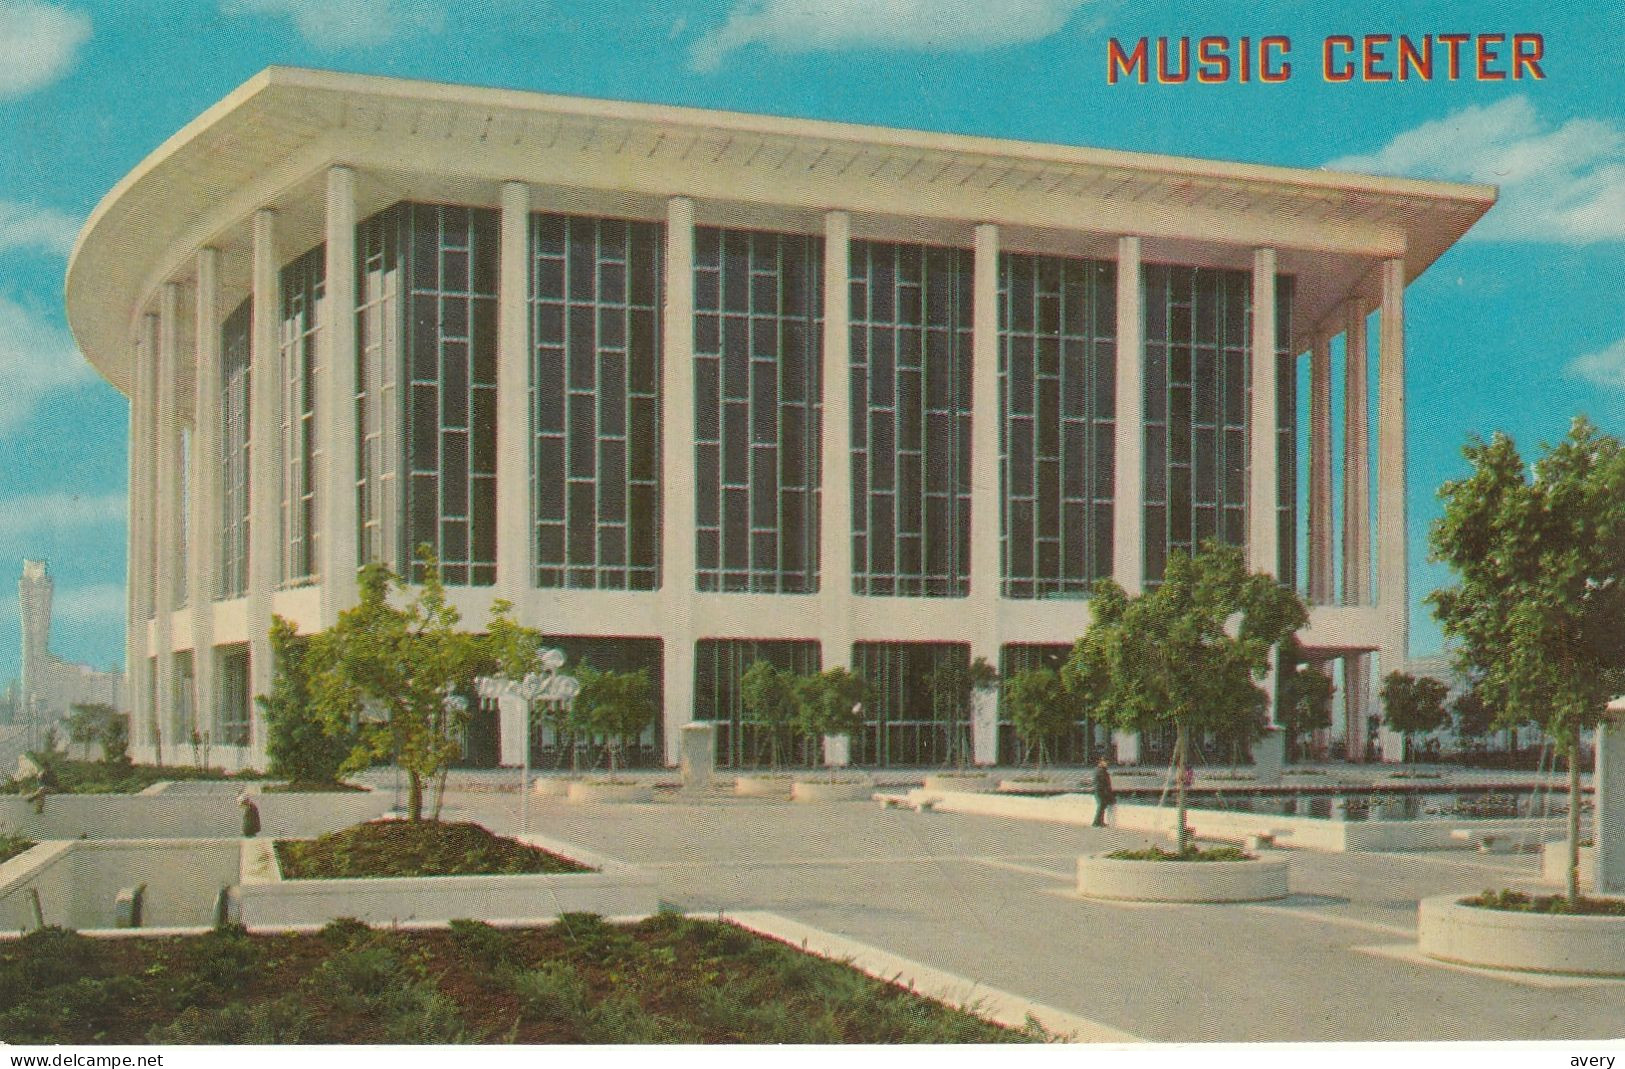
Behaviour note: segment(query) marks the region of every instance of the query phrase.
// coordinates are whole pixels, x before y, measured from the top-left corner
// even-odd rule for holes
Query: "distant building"
[[[12,723],[28,723],[42,729],[67,716],[75,704],[99,703],[121,707],[123,672],[102,671],[86,665],[64,661],[51,654],[49,644],[54,584],[44,561],[25,560],[18,585],[21,632],[21,678],[11,702]]]

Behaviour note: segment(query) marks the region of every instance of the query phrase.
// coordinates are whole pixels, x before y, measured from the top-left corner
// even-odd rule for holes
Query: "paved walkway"
[[[689,802],[665,793],[649,805],[585,806],[532,798],[530,829],[655,869],[664,902],[687,911],[766,910],[1069,1011],[1123,1032],[1158,1041],[1293,1041],[1591,1039],[1625,1036],[1625,981],[1574,980],[1449,968],[1414,956],[1416,901],[1429,894],[1506,886],[1536,887],[1537,856],[1448,853],[1342,855],[1292,851],[1292,898],[1260,906],[1115,904],[1072,897],[1072,868],[1078,854],[1148,842],[1144,835],[961,815],[881,810],[871,802],[810,806],[712,796]],[[478,819],[498,831],[519,831],[519,796],[487,791],[458,791],[448,796],[447,819]]]

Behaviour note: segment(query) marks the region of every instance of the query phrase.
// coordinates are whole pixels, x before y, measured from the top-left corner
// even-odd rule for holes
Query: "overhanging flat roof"
[[[871,213],[1219,243],[1264,244],[1345,259],[1404,257],[1407,281],[1428,268],[1494,204],[1492,186],[1398,179],[525,92],[272,66],[256,75],[162,144],[112,189],[91,214],[69,260],[66,297],[69,324],[85,355],[117,388],[129,392],[129,347],[136,318],[164,277],[189,274],[191,252],[241,224],[246,213],[304,184],[336,162],[384,171],[426,169],[475,185],[516,179],[661,197],[679,194]],[[1329,314],[1355,278],[1347,265],[1337,281],[1300,299],[1300,328]]]

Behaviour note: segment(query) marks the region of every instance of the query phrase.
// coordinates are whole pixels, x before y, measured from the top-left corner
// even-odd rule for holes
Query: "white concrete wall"
[[[45,800],[44,813],[35,815],[33,805],[20,796],[0,796],[0,825],[35,839],[75,839],[226,838],[240,835],[242,814],[232,793],[213,794],[168,793],[152,795],[51,795]],[[285,793],[255,795],[261,814],[263,836],[315,836],[383,815],[393,803],[387,792],[370,791],[305,794]]]
[[[121,889],[145,885],[141,927],[206,926],[213,924],[215,899],[221,889],[237,881],[239,867],[237,842],[223,839],[167,840],[76,841],[44,843],[0,867],[0,929],[29,930],[35,925],[29,890],[37,890],[45,923],[84,930],[115,927],[117,895]]]

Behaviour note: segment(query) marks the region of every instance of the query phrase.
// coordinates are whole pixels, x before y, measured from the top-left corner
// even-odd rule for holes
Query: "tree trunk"
[[[442,768],[437,777],[434,786],[432,819],[438,822],[441,818],[444,794],[449,775],[449,768]]]
[[[1187,804],[1185,782],[1185,771],[1188,760],[1187,751],[1188,743],[1186,725],[1182,719],[1176,721],[1176,811],[1177,851],[1182,854],[1191,846],[1190,830],[1187,824]]]
[[[1576,729],[1569,745],[1569,758],[1568,781],[1569,805],[1567,824],[1567,859],[1566,892],[1568,901],[1572,907],[1579,900],[1579,855],[1581,794],[1580,779],[1580,742],[1579,733]]]
[[[422,821],[423,803],[423,784],[419,772],[408,770],[409,782],[408,811],[409,821],[418,822]]]

